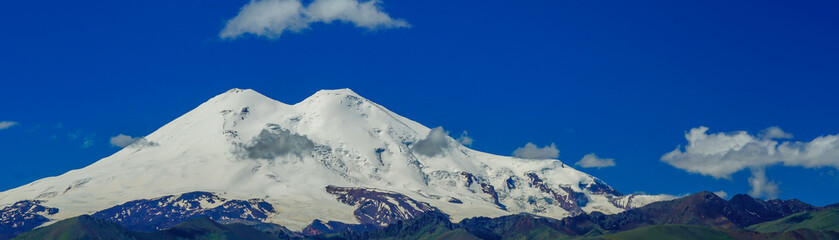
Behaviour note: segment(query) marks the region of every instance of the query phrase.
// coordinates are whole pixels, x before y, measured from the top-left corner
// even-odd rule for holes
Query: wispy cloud
[[[575,164],[584,168],[591,168],[595,167],[597,168],[610,167],[615,166],[614,159],[608,158],[601,158],[597,156],[593,153],[592,153],[585,155],[581,160],[575,163]]]
[[[82,139],[83,141],[81,147],[82,148],[89,148],[93,146],[95,142],[94,141],[95,136],[86,136]]]
[[[79,129],[75,129],[77,130],[72,130],[67,132],[66,135],[68,139],[73,140],[81,140],[81,144],[80,147],[85,149],[88,148],[92,147],[95,143],[96,135],[95,133],[86,132],[85,130]],[[60,129],[60,127],[56,127],[56,129]]]
[[[774,165],[797,166],[808,168],[827,167],[839,168],[839,135],[827,135],[818,137],[808,142],[794,141],[775,141],[781,139],[791,138],[792,134],[787,133],[777,127],[771,127],[763,130],[759,136],[755,136],[743,131],[728,133],[707,133],[708,127],[699,127],[692,129],[684,135],[688,142],[684,148],[678,147],[671,152],[664,155],[660,160],[677,168],[691,172],[719,178],[731,179],[731,174],[748,168],[752,170],[753,177],[749,179],[753,194],[770,197],[778,196],[777,184],[768,180],[763,169],[768,166]]]
[[[12,121],[0,121],[0,130],[2,130],[7,129],[19,124],[18,122]]]
[[[222,39],[234,39],[246,34],[251,34],[272,39],[279,38],[285,31],[294,32],[309,28],[312,23],[331,23],[336,21],[353,24],[357,27],[370,30],[411,27],[406,21],[401,19],[394,19],[384,12],[381,6],[381,0],[371,0],[363,2],[356,0],[314,0],[306,6],[299,0],[253,0],[240,9],[238,15],[227,21],[225,26],[219,34]]]
[[[469,137],[467,131],[463,131],[460,135],[460,137],[456,140],[459,142],[463,145],[467,146],[471,146],[473,144],[474,140],[473,138]]]
[[[550,146],[546,146],[541,148],[536,145],[532,143],[528,142],[524,147],[520,147],[513,151],[513,156],[515,157],[527,159],[554,159],[559,157],[559,151],[553,142]]]

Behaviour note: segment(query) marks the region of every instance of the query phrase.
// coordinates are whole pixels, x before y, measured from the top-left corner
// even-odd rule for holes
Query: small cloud
[[[728,195],[725,191],[719,190],[721,191],[712,192],[716,195],[721,198],[726,199],[727,199]]]
[[[110,144],[115,147],[119,147],[123,148],[128,147],[136,147],[155,146],[159,145],[155,142],[147,140],[145,137],[132,137],[128,135],[120,134],[110,138]]]
[[[255,159],[265,159],[272,160],[276,158],[291,155],[295,155],[301,158],[310,155],[315,148],[315,143],[305,136],[299,135],[281,127],[276,124],[267,124],[259,134],[252,139],[250,144],[241,146],[241,154],[248,158]]]
[[[87,136],[83,138],[83,142],[81,148],[89,148],[93,146],[94,144],[94,137],[92,136]]]
[[[532,143],[528,142],[525,146],[514,150],[513,155],[514,157],[528,159],[554,159],[559,157],[559,151],[553,142],[550,146],[546,146],[541,148],[536,145]]]
[[[110,139],[110,143],[112,146],[124,148],[136,142],[142,138],[143,137],[132,137],[128,135],[120,134],[119,135],[111,137]]]
[[[473,143],[473,138],[469,137],[467,131],[463,131],[460,136],[457,140],[459,142],[463,145],[467,146],[471,146]]]
[[[353,24],[357,27],[372,30],[392,28],[402,28],[411,26],[405,20],[392,18],[383,11],[380,0],[371,0],[363,2],[356,0],[310,0],[308,6],[303,6],[302,0],[253,0],[241,8],[237,16],[227,21],[226,25],[218,35],[223,39],[234,39],[245,34],[251,34],[272,39],[279,38],[285,31],[296,32],[309,28],[312,23],[331,23],[336,21]]]
[[[0,130],[2,130],[7,129],[19,124],[18,122],[10,121],[0,121]]]
[[[615,166],[614,159],[608,158],[601,158],[597,157],[594,153],[592,153],[585,155],[581,160],[575,163],[575,164],[584,168],[590,168],[594,167],[598,168],[609,167]]]
[[[446,131],[441,127],[437,127],[432,129],[424,139],[418,141],[412,145],[412,149],[416,152],[423,155],[430,156],[436,156],[441,155],[445,153],[444,149],[449,147],[448,134],[450,133]]]
[[[759,136],[763,139],[788,139],[793,138],[793,135],[789,133],[785,132],[780,128],[776,126],[775,126],[762,130]]]
[[[769,199],[776,199],[780,192],[779,188],[777,183],[768,179],[765,173],[765,168],[751,168],[752,175],[749,179],[749,183],[752,188],[749,194],[755,197],[765,197]]]

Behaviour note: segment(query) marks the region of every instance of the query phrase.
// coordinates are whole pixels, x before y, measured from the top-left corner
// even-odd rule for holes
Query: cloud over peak
[[[304,6],[301,0],[253,0],[240,9],[238,15],[228,21],[218,36],[224,39],[234,39],[245,34],[251,34],[272,39],[279,38],[285,31],[296,32],[308,28],[314,23],[331,23],[337,21],[353,24],[357,27],[370,30],[411,27],[405,20],[391,18],[381,7],[381,0],[371,0],[363,2],[356,0],[313,0],[308,6]]]
[[[442,127],[438,127],[431,129],[425,138],[418,141],[411,146],[414,151],[418,153],[423,155],[432,157],[445,154],[445,149],[449,147],[450,145],[448,140],[449,136],[448,137],[449,132],[445,131]]]

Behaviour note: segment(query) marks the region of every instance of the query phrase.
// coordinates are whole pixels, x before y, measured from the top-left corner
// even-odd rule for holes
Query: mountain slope
[[[373,225],[349,225],[341,223],[316,221],[301,233],[294,233],[279,225],[269,226],[238,224],[220,224],[207,217],[195,217],[168,229],[151,232],[132,232],[117,224],[85,215],[65,220],[21,235],[19,239],[267,239],[440,239],[480,239],[493,240],[516,239],[839,239],[839,232],[835,231],[837,209],[829,206],[823,210],[794,214],[779,220],[751,226],[755,228],[763,227],[756,232],[738,227],[741,220],[727,220],[729,216],[737,216],[738,212],[754,209],[754,204],[727,203],[714,198],[705,191],[676,200],[654,203],[644,207],[609,216],[590,216],[586,214],[560,219],[547,218],[529,214],[518,214],[494,218],[480,217],[464,219],[458,223],[452,223],[449,216],[437,210],[419,213],[411,218],[397,221],[382,228],[377,228]],[[773,200],[775,206],[792,205],[809,208],[794,200]],[[795,209],[782,207],[775,212],[765,213],[771,215],[785,215],[784,211]],[[624,228],[613,228],[613,223],[622,221]],[[691,222],[695,225],[677,224],[673,222]],[[698,221],[705,218],[716,220],[710,221]],[[749,199],[741,199],[733,202],[740,202]],[[756,221],[749,219],[741,221]]]
[[[839,207],[831,207],[817,211],[799,213],[787,217],[772,221],[756,224],[748,227],[749,230],[760,232],[784,232],[802,229],[839,231]]]
[[[41,201],[23,200],[2,208],[0,211],[0,239],[7,239],[35,228],[49,221],[48,217],[58,213],[58,209],[43,206]]]
[[[88,215],[83,215],[76,217],[57,222],[46,227],[36,229],[20,235],[14,238],[16,240],[35,240],[50,239],[54,240],[95,239],[137,239],[133,233],[117,224],[108,221],[95,218]]]
[[[615,213],[664,199],[669,196],[623,195],[600,180],[553,159],[532,160],[487,154],[464,147],[438,129],[431,129],[396,114],[348,89],[320,91],[299,103],[290,105],[275,101],[252,90],[233,89],[209,100],[134,144],[87,167],[44,179],[0,193],[0,207],[23,200],[39,200],[45,206],[59,209],[58,213],[46,217],[56,220],[87,214],[140,199],[153,199],[199,191],[213,194],[221,198],[243,200],[258,199],[267,203],[275,210],[259,220],[300,230],[316,219],[358,223],[372,219],[384,224],[415,215],[408,207],[423,208],[411,202],[422,203],[451,215],[455,221],[473,216],[498,216],[523,212],[558,218],[594,211]],[[408,205],[386,205],[400,208],[386,211],[391,216],[364,216],[363,205],[356,205],[327,190],[327,186],[362,189],[402,195]],[[196,209],[213,208],[213,204],[197,204]],[[384,204],[380,201],[362,204]]]
[[[595,223],[604,229],[615,232],[628,230],[651,225],[662,225],[669,224],[703,226],[724,229],[741,229],[752,223],[773,220],[796,213],[815,209],[815,207],[796,200],[771,200],[773,207],[766,207],[763,200],[751,198],[745,194],[729,202],[710,192],[699,192],[682,198],[654,203],[638,208],[612,215],[607,215],[600,213],[591,213],[588,218],[573,218],[572,225],[585,225]],[[742,204],[745,202],[752,202],[752,204]]]
[[[721,239],[719,240],[735,239],[724,232],[724,231],[712,228],[700,226],[684,225],[654,225],[603,236],[602,238],[610,240],[616,239],[627,240],[636,239],[640,240],[651,239],[658,239],[705,240]]]
[[[159,240],[198,239],[216,239],[239,240],[275,240],[284,239],[279,236],[273,235],[243,224],[229,224],[223,225],[207,218],[195,218],[165,230],[152,233],[134,233],[139,239]]]
[[[150,233],[130,231],[115,223],[95,218],[88,215],[83,215],[76,217],[62,220],[48,226],[30,231],[13,238],[17,240],[77,240],[98,239],[121,240],[171,240],[190,239],[269,240],[290,239],[287,235],[280,233],[274,234],[258,230],[252,227],[242,224],[220,224],[207,218],[194,218],[168,229]]]

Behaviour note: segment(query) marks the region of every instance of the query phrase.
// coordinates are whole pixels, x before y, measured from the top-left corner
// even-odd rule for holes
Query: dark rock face
[[[604,183],[601,179],[594,178],[594,183],[585,184],[581,183],[579,185],[580,189],[585,189],[590,191],[591,193],[601,195],[607,194],[615,196],[622,196],[624,195],[613,188]]]
[[[376,225],[368,224],[348,224],[340,222],[332,221],[325,222],[325,223],[320,220],[316,219],[308,226],[302,230],[302,234],[306,236],[311,236],[323,234],[330,234],[344,232],[359,233],[363,233],[380,229],[380,227]]]
[[[233,220],[227,221],[214,221],[223,225],[245,225],[260,231],[268,233],[272,235],[277,236],[281,239],[301,239],[306,237],[299,232],[293,231],[281,225],[272,223],[257,222],[253,221]],[[198,219],[202,218],[195,218],[190,220],[190,221]]]
[[[46,207],[42,205],[43,201],[31,200],[26,200],[17,202],[0,210],[0,239],[9,239],[17,235],[35,228],[50,220],[43,215],[50,215],[58,213],[59,209]]]
[[[362,235],[358,235],[348,239],[418,239],[418,236],[429,233],[439,231],[446,231],[456,229],[457,225],[451,223],[449,216],[439,211],[429,211],[421,214],[412,219],[400,220],[382,229],[366,233]]]
[[[579,215],[562,219],[556,219],[527,214],[518,214],[494,218],[480,217],[465,219],[454,226],[461,228],[473,235],[483,239],[493,240],[510,239],[528,239],[531,233],[535,231],[546,236],[556,236],[560,235],[575,236],[580,236],[588,234],[599,234],[604,231],[599,225],[591,221],[588,215],[584,214]]]
[[[710,192],[700,192],[686,197],[670,201],[653,203],[643,207],[628,211],[640,214],[658,224],[683,224],[709,226],[727,228],[732,228],[738,225],[727,218],[734,209],[729,203],[715,194]]]
[[[755,199],[747,195],[738,195],[727,201],[710,192],[701,192],[686,197],[669,201],[658,202],[639,208],[612,215],[607,215],[597,212],[589,213],[587,221],[596,223],[606,230],[615,231],[622,231],[649,225],[666,224],[683,224],[705,226],[720,228],[742,228],[757,223],[774,220],[800,212],[818,209],[811,205],[795,200],[774,200],[766,201]]]
[[[503,210],[506,210],[506,206],[500,203],[497,193],[494,186],[490,184],[485,181],[482,181],[476,177],[472,174],[467,172],[461,172],[461,176],[465,178],[467,182],[466,187],[470,187],[474,183],[480,184],[482,192],[487,194],[491,196],[494,201],[494,204]]]
[[[505,181],[508,189],[515,189],[516,187],[516,181],[511,177],[509,178]]]
[[[627,200],[622,202],[619,198],[609,198],[609,202],[616,207],[628,210],[632,208],[631,205],[634,199],[634,198],[639,195],[629,194],[631,195],[626,196]]]
[[[735,210],[729,217],[740,226],[743,227],[758,223],[782,218],[799,212],[816,210],[817,208],[811,205],[807,204],[795,199],[785,201],[777,199],[766,201],[760,199],[756,199],[744,194],[738,194],[731,198],[729,202]]]
[[[108,219],[80,216],[77,227],[61,228],[63,221],[26,233],[68,231],[82,231],[102,239],[204,239],[210,236],[220,236],[232,239],[414,239],[420,236],[435,236],[441,232],[450,233],[455,230],[467,239],[532,239],[530,233],[535,233],[548,237],[567,236],[573,237],[594,236],[611,232],[618,232],[651,225],[672,224],[685,224],[727,229],[738,239],[768,239],[779,234],[767,235],[745,231],[740,228],[755,222],[768,221],[800,212],[823,209],[795,200],[773,200],[765,201],[744,195],[738,195],[727,201],[710,192],[701,192],[675,200],[653,203],[643,207],[612,215],[596,212],[559,219],[555,219],[526,214],[509,215],[495,218],[479,217],[465,219],[458,223],[451,223],[450,217],[425,203],[416,201],[401,194],[375,189],[355,188],[328,186],[326,191],[338,196],[339,201],[358,207],[356,215],[359,220],[376,221],[393,220],[386,225],[369,223],[357,224],[315,220],[300,233],[275,224],[261,223],[266,214],[275,211],[266,203],[256,200],[226,200],[208,192],[194,192],[181,195],[134,201],[110,209],[120,221],[111,224]],[[1,220],[16,219],[47,221],[41,214],[57,214],[57,209],[41,206],[39,201],[22,201],[0,210]],[[153,222],[156,229],[162,229],[171,222],[152,217],[164,215],[166,219],[186,219],[166,230],[149,233],[130,232],[124,229],[125,223]],[[825,234],[831,234],[828,239],[836,239],[839,233],[829,231],[821,232],[806,229],[783,233],[783,237],[794,239],[818,239]],[[134,225],[135,229],[152,225]],[[15,235],[2,235],[4,240]],[[47,237],[36,237],[33,239],[47,239]],[[129,238],[113,238],[118,235]]]
[[[348,205],[357,207],[354,213],[357,220],[362,224],[370,224],[380,226],[384,226],[401,220],[410,219],[426,212],[439,212],[437,208],[433,207],[427,203],[418,201],[398,193],[370,188],[339,187],[330,185],[325,188],[327,192],[337,196],[337,200]]]
[[[573,215],[577,215],[583,213],[582,207],[588,202],[588,198],[582,193],[574,192],[570,187],[557,186],[564,191],[568,195],[562,195],[543,182],[536,173],[528,173],[526,174],[530,179],[530,184],[541,191],[550,195],[554,201],[554,203],[559,205],[562,208],[568,211]]]
[[[808,211],[818,209],[810,205],[796,200],[776,200],[764,201],[744,195],[735,196],[731,201],[727,201],[710,192],[701,192],[683,198],[667,201],[653,203],[643,207],[622,212],[618,214],[608,215],[599,212],[585,213],[559,220],[524,214],[513,215],[494,218],[479,217],[462,220],[458,225],[474,235],[486,239],[503,239],[507,237],[506,233],[526,231],[528,229],[551,229],[570,236],[580,236],[594,232],[616,232],[629,230],[645,226],[667,224],[684,224],[729,229],[736,229],[756,223],[773,220],[803,211]],[[539,176],[531,176],[532,184],[538,187],[541,181],[534,181]]]
[[[480,217],[465,219],[458,223],[457,226],[478,237],[483,239],[494,240],[499,240],[504,239],[504,235],[513,232],[518,231],[522,232],[532,230],[535,226],[542,225],[547,226],[550,228],[557,228],[559,220],[539,217],[527,214],[519,214],[517,215],[512,215],[495,218]]]
[[[260,222],[266,219],[268,214],[275,212],[274,208],[268,203],[258,199],[244,200],[228,200],[207,192],[192,192],[179,195],[173,195],[152,199],[135,200],[100,211],[91,216],[115,222],[133,231],[140,231],[149,232],[168,228],[190,219],[198,217],[206,217],[216,221],[227,221],[236,220]]]

